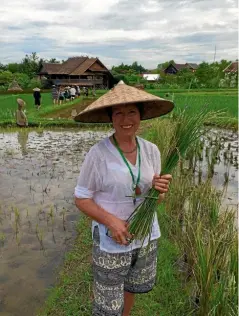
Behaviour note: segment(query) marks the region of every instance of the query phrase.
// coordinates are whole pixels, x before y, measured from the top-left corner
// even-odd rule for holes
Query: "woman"
[[[74,119],[83,122],[112,122],[115,131],[113,135],[102,140],[91,148],[82,166],[75,191],[75,199],[76,205],[80,210],[93,219],[92,227],[93,239],[93,264],[94,284],[93,289],[94,293],[93,314],[101,316],[115,315],[129,316],[134,302],[135,293],[144,293],[153,289],[156,277],[157,240],[160,236],[160,232],[156,214],[149,243],[149,252],[145,251],[148,239],[143,244],[136,240],[130,243],[131,236],[128,230],[126,220],[143,200],[143,195],[154,185],[155,189],[159,191],[159,203],[163,198],[163,194],[167,192],[171,175],[160,175],[160,154],[157,146],[135,135],[141,120],[166,114],[173,109],[173,103],[128,86],[121,81],[117,86],[89,106]]]
[[[28,125],[28,123],[26,115],[23,110],[23,109],[25,105],[25,101],[19,98],[17,99],[18,109],[16,112],[16,124],[20,127],[27,127]]]
[[[36,88],[33,89],[34,93],[33,91],[33,96],[35,101],[35,105],[38,111],[41,105],[41,98],[40,89],[36,87]]]

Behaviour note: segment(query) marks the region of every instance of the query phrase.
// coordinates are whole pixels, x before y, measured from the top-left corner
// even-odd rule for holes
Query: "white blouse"
[[[87,198],[91,199],[105,210],[123,220],[127,220],[134,210],[144,199],[137,197],[135,206],[133,203],[133,199],[129,196],[133,196],[132,183],[132,178],[128,168],[117,149],[111,142],[108,136],[92,147],[86,156],[82,166],[80,172],[75,190],[75,197],[80,198]],[[140,170],[141,174],[139,185],[142,195],[146,194],[148,190],[152,187],[152,179],[155,174],[160,174],[161,166],[160,153],[156,145],[137,136],[140,147],[141,161],[141,166]],[[101,250],[111,253],[118,253],[130,251],[142,246],[142,242],[138,240],[133,241],[130,245],[125,246],[117,243],[110,237],[106,235],[108,227],[93,220],[92,225],[92,234],[95,226],[99,226],[100,242],[100,246]],[[150,241],[160,237],[160,232],[156,212],[155,215]],[[135,178],[137,180],[139,163],[138,158],[135,166],[128,161]],[[144,242],[144,246],[148,244],[149,237]]]

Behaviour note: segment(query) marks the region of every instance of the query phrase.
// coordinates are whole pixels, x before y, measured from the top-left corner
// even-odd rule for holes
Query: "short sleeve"
[[[99,167],[97,164],[99,161],[96,156],[94,150],[90,150],[86,156],[81,168],[74,194],[76,198],[87,198],[92,199],[95,193],[101,189],[101,179],[99,171]]]
[[[161,171],[161,155],[159,150],[157,146],[154,143],[153,148],[153,155],[152,153],[153,161],[153,166],[155,174],[160,175]]]

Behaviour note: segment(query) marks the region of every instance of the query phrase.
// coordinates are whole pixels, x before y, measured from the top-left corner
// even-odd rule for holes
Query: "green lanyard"
[[[141,163],[140,146],[137,137],[136,138],[136,142],[138,151],[138,155],[139,167],[138,172],[137,181],[135,181],[135,178],[133,173],[128,162],[119,146],[117,141],[113,133],[113,138],[115,145],[117,148],[121,156],[128,168],[132,178],[133,185],[133,189],[134,195],[133,194],[134,200],[133,198],[134,205],[136,202],[136,189],[140,181],[140,171]]]

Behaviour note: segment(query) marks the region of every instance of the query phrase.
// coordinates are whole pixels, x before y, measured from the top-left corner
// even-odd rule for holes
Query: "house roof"
[[[42,66],[43,66],[40,73],[54,74],[58,71],[61,66],[61,64],[59,63],[43,63]]]
[[[238,62],[236,61],[237,62],[233,62],[224,69],[223,72],[231,73],[235,73],[238,72]]]
[[[75,72],[76,69],[89,58],[87,57],[74,57],[70,58],[62,64],[61,65],[61,66],[58,70],[56,74],[65,74],[69,75],[73,73],[71,72]]]
[[[93,71],[94,72],[109,72],[107,68],[102,64],[98,58],[92,58],[86,57],[80,56],[82,57],[74,57],[70,58],[66,61],[64,63],[60,64],[43,63],[43,67],[40,73],[54,74],[57,75],[57,74],[62,75],[80,75],[84,74],[88,69],[89,72]]]
[[[171,66],[172,66],[177,70],[179,71],[183,69],[191,68],[195,70],[199,67],[198,66],[196,63],[192,63],[178,64],[177,63],[173,64],[172,63],[168,65],[169,66],[165,68],[164,71],[170,67]]]
[[[187,64],[173,64],[174,67],[178,70],[185,69],[183,68],[188,68]]]
[[[73,75],[80,75],[82,74],[89,69],[92,64],[97,61],[97,58],[88,58],[82,62],[78,67],[74,69],[74,71],[69,74]]]
[[[191,68],[196,70],[198,67],[199,66],[195,63],[186,63],[186,65],[187,65]]]

